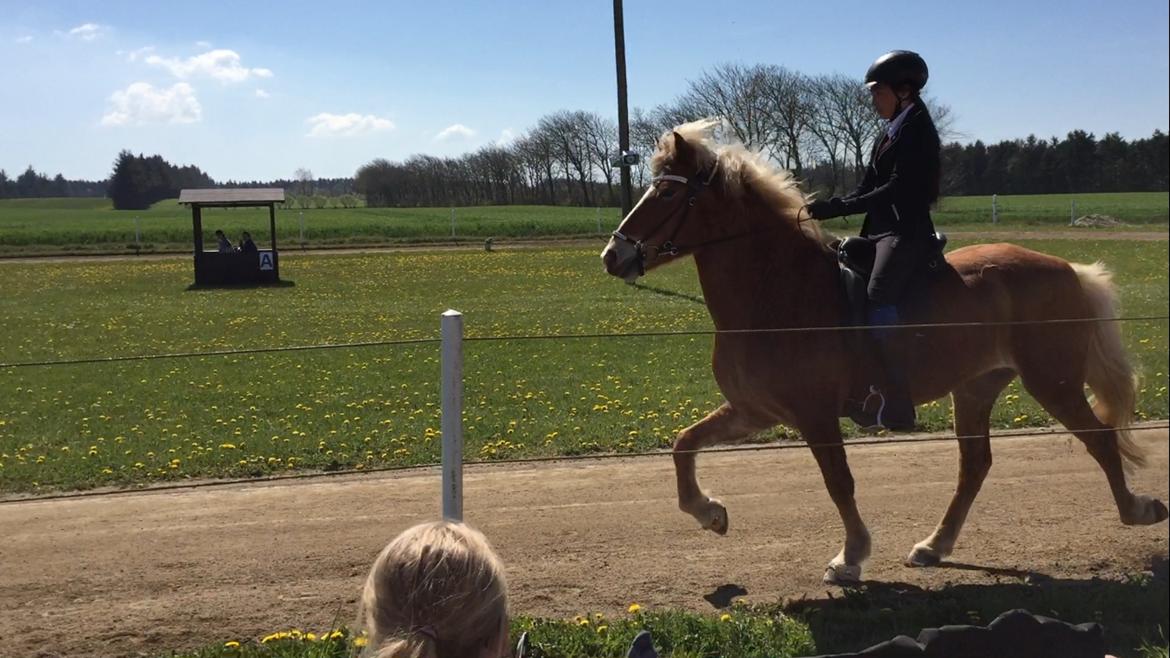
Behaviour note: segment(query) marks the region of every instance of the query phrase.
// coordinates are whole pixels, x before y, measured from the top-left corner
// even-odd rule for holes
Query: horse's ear
[[[672,131],[674,142],[675,159],[678,161],[686,161],[690,159],[693,154],[693,149],[677,131]]]

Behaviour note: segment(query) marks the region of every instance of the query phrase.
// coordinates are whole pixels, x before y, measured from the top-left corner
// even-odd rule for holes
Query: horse
[[[600,256],[606,272],[631,283],[650,270],[688,256],[694,260],[705,302],[715,327],[712,370],[725,402],[676,436],[673,447],[679,506],[703,527],[724,536],[730,527],[726,506],[699,488],[694,454],[702,448],[741,440],[780,423],[797,429],[810,448],[845,528],[844,546],[825,568],[824,581],[833,585],[859,582],[863,562],[871,553],[871,538],[857,507],[839,420],[849,403],[874,379],[880,364],[858,344],[858,331],[844,330],[844,294],[831,238],[816,222],[800,220],[806,200],[792,176],[739,144],[716,141],[717,120],[708,119],[681,125],[663,134],[651,159],[652,184],[610,238]],[[1123,524],[1148,526],[1167,519],[1167,506],[1157,499],[1129,491],[1125,471],[1145,458],[1129,433],[1136,395],[1136,377],[1123,346],[1117,321],[1117,299],[1110,272],[1100,264],[1082,265],[1007,243],[973,245],[948,252],[937,272],[922,278],[901,311],[903,324],[936,326],[900,330],[907,378],[916,405],[951,395],[961,461],[956,491],[935,531],[912,548],[907,566],[934,566],[951,554],[972,504],[991,466],[990,415],[997,397],[1017,377],[1038,403],[1082,442],[1104,472]]]

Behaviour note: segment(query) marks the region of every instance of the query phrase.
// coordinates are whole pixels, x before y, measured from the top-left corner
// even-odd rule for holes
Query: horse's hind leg
[[[1132,494],[1126,482],[1119,433],[1117,429],[1102,422],[1094,413],[1085,395],[1081,377],[1061,377],[1059,372],[1043,371],[1039,373],[1021,373],[1024,386],[1042,406],[1081,441],[1105,473],[1122,522],[1127,525],[1150,525],[1167,519],[1167,508],[1162,502],[1147,496]]]
[[[958,484],[946,512],[933,533],[929,537],[915,545],[906,562],[907,566],[932,566],[951,554],[966,518],[992,464],[989,436],[991,411],[1000,393],[1016,376],[1012,369],[1000,369],[985,374],[964,383],[953,391],[954,425],[960,449],[960,468]]]
[[[754,432],[766,429],[766,425],[752,422],[726,402],[701,420],[680,432],[673,446],[678,492],[678,501],[680,509],[696,518],[702,527],[723,535],[729,530],[729,518],[725,507],[719,500],[708,497],[701,489],[697,481],[695,464],[696,458],[694,451],[704,447],[745,437]]]

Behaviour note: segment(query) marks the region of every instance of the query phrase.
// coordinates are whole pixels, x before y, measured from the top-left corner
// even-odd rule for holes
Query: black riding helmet
[[[883,83],[895,89],[903,85],[910,86],[916,94],[925,86],[928,78],[928,70],[927,65],[923,58],[915,52],[903,50],[893,50],[879,57],[869,68],[865,77],[865,86],[871,86],[878,83]]]

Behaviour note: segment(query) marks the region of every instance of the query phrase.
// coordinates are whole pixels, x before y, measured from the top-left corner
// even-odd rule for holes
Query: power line
[[[793,327],[754,329],[718,329],[655,331],[620,333],[510,334],[463,337],[464,342],[489,342],[671,337],[722,335],[823,333],[830,332],[853,332],[880,329],[911,329],[997,327],[1170,320],[1170,315],[1105,318],[1082,318],[983,322],[925,323],[888,325]],[[90,357],[36,361],[0,363],[0,369],[13,368],[72,365],[218,356],[225,356],[387,346],[415,345],[441,342],[438,338],[410,339],[318,344],[294,346],[166,353],[158,354]]]

